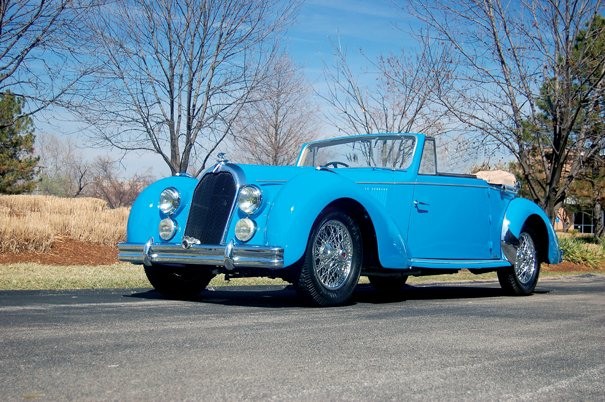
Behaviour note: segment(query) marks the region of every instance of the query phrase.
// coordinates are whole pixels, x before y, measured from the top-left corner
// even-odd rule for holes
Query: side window
[[[419,172],[419,174],[430,175],[437,175],[436,151],[435,142],[433,139],[428,139],[425,141]]]

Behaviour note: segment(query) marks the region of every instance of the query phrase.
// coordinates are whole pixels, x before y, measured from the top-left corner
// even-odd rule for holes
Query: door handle
[[[427,213],[428,211],[427,207],[431,204],[423,202],[422,201],[414,200],[413,203],[414,206],[419,213]]]

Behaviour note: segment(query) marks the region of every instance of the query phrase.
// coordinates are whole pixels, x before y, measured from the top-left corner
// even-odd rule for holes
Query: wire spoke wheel
[[[358,225],[350,216],[336,209],[332,209],[324,212],[313,226],[305,254],[301,264],[299,276],[296,282],[298,290],[305,299],[315,305],[324,306],[333,306],[345,303],[350,299],[360,276],[362,259],[362,248],[361,233]]]
[[[350,275],[353,257],[353,245],[351,235],[345,225],[339,221],[335,220],[331,220],[324,223],[320,228],[313,244],[313,260],[318,278],[322,285],[331,290],[336,290],[343,286]]]
[[[516,255],[516,263],[514,267],[516,276],[521,283],[526,284],[530,282],[535,274],[537,267],[537,255],[534,243],[530,235],[524,232],[520,236],[520,243]]]

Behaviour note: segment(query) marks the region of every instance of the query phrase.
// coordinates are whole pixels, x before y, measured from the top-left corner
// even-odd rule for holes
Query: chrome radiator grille
[[[231,174],[227,172],[207,173],[198,184],[194,192],[192,203],[185,231],[185,235],[199,240],[201,244],[220,244],[223,239],[223,235],[232,207],[236,193],[236,184]]]

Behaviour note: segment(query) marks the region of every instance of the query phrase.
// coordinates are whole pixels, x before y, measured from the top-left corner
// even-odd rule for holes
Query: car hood
[[[239,179],[243,184],[266,183],[285,183],[297,176],[305,172],[311,172],[316,168],[310,167],[284,166],[250,165],[244,164],[230,164],[225,165],[237,173]]]

